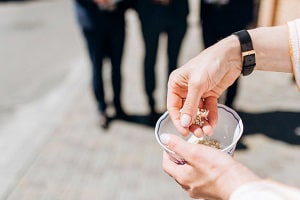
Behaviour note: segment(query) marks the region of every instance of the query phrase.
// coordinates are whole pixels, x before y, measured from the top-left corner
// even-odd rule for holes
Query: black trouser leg
[[[226,99],[225,104],[226,106],[231,107],[233,106],[234,100],[237,94],[238,86],[238,79],[229,87],[228,87],[226,95]]]
[[[168,74],[169,76],[171,72],[177,68],[178,58],[180,51],[181,45],[184,38],[186,32],[187,26],[186,22],[181,22],[183,23],[178,23],[176,27],[171,27],[173,28],[168,29],[167,33],[168,35],[168,45],[167,49],[168,57]]]
[[[125,38],[125,31],[121,31],[116,33],[112,36],[112,48],[111,61],[112,67],[111,76],[114,95],[113,102],[114,100],[114,104],[117,114],[123,114],[123,111],[121,101],[122,81],[121,69],[122,61],[123,50]]]
[[[92,66],[92,79],[93,91],[98,104],[98,108],[100,112],[105,112],[106,108],[106,105],[104,95],[103,81],[102,76],[103,56],[102,46],[99,33],[95,30],[84,30],[83,32],[85,37]]]
[[[155,67],[157,52],[159,38],[160,32],[156,30],[148,25],[142,25],[144,26],[143,30],[143,34],[145,45],[145,49],[144,70],[144,77],[146,93],[148,97],[148,102],[152,113],[155,112],[155,107],[154,92],[156,85],[155,71]]]

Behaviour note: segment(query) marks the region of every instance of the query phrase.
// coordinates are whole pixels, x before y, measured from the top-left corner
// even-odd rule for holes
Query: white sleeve
[[[296,188],[284,185],[276,182],[263,180],[263,181],[254,182],[246,184],[241,186],[231,195],[230,200],[299,200],[300,198],[300,190]]]
[[[293,67],[293,71],[297,86],[300,92],[300,19],[296,19],[296,20],[288,22],[289,34],[289,40],[290,54],[292,62]]]

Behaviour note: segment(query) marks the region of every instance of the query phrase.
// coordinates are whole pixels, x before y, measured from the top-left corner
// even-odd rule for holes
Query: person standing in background
[[[154,93],[156,85],[155,70],[155,66],[159,41],[159,37],[161,33],[166,33],[168,38],[167,52],[168,58],[168,76],[177,66],[177,62],[182,42],[186,32],[187,26],[187,18],[189,11],[187,0],[137,0],[136,9],[140,18],[142,31],[145,47],[144,70],[144,74],[145,88],[148,99],[148,103],[150,108],[150,119],[154,121],[157,114],[155,108],[155,104]]]
[[[207,48],[224,38],[239,30],[245,29],[247,27],[253,22],[255,21],[255,0],[201,0],[200,16],[200,20],[202,27],[204,47]],[[238,78],[227,90],[225,104],[229,107],[233,107],[234,100],[237,94],[238,86]]]
[[[75,7],[76,15],[86,43],[92,66],[92,80],[93,90],[97,103],[100,117],[99,121],[102,128],[108,128],[108,117],[106,112],[107,104],[105,98],[105,89],[103,83],[103,62],[105,58],[109,58],[111,63],[111,76],[113,92],[114,95],[113,100],[116,116],[118,118],[122,118],[126,116],[121,105],[121,88],[122,84],[121,69],[121,63],[125,38],[125,12],[129,5],[129,1],[121,0],[75,0]]]

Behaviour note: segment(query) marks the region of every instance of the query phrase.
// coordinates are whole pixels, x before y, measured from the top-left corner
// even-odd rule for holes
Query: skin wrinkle
[[[181,94],[177,93],[179,92],[179,91],[183,93],[183,94],[186,93],[187,93],[187,89],[184,89],[186,88],[176,83],[178,82],[175,81],[170,81],[168,82],[173,84],[172,85],[170,84],[169,83],[169,87],[172,89],[173,93],[177,95],[178,96],[182,96]],[[176,76],[175,78],[174,75],[171,74],[169,79],[172,80],[176,80]],[[174,89],[176,88],[180,88],[178,91],[178,92],[177,91],[177,90]],[[184,96],[185,96],[187,95],[182,95]],[[175,91],[176,91],[177,92],[173,92]]]
[[[229,174],[232,169],[228,169],[230,170],[228,172],[227,169],[223,168],[221,172],[217,173],[209,173],[209,177],[206,178],[213,184],[215,182],[221,181],[224,175]],[[205,182],[207,183],[203,185],[200,180],[197,185],[199,186],[197,187],[195,187],[191,186],[190,193],[193,196],[197,197],[197,193],[194,193],[194,191],[197,191],[197,188],[201,188],[201,187],[205,188],[206,185],[210,183]],[[215,172],[219,171],[219,166],[209,165],[204,167],[207,168],[207,171]],[[188,158],[192,160],[193,160],[194,163],[198,163],[197,165],[200,163],[202,163],[199,157],[195,158],[193,157]],[[198,151],[200,150],[196,148],[192,148],[191,153],[191,155],[194,155],[193,152]],[[210,147],[203,146],[203,151],[205,151],[207,150],[205,149]],[[218,158],[211,157],[211,159],[216,159]],[[182,183],[186,184],[189,182],[184,182]],[[226,163],[223,164],[226,165]],[[206,163],[208,162],[203,162]],[[192,164],[191,166],[193,166]]]
[[[214,80],[210,74],[208,72],[208,76],[206,77],[208,77],[208,81],[207,90],[205,91],[209,91],[209,87],[210,89],[212,85],[217,85],[217,82],[215,81]]]

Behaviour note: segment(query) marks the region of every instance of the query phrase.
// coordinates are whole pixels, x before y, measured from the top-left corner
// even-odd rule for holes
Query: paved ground
[[[0,143],[1,152],[0,167],[0,200],[42,200],[111,199],[119,200],[134,199],[138,200],[157,199],[189,199],[177,184],[162,172],[161,165],[161,149],[155,140],[153,127],[139,123],[114,120],[107,131],[100,129],[97,122],[97,113],[89,86],[89,65],[81,38],[72,15],[72,5],[70,0],[54,0],[52,1],[35,1],[23,4],[0,4],[0,14],[7,16],[0,19],[0,31],[1,51],[1,56],[0,75],[1,108]],[[300,187],[300,175],[298,171],[300,164],[300,103],[300,96],[289,75],[274,73],[256,73],[256,75],[242,79],[239,95],[235,106],[239,111],[245,124],[245,135],[235,157],[263,177],[267,177]],[[129,12],[127,16],[128,24],[128,35],[123,69],[124,81],[123,103],[128,114],[142,116],[147,113],[146,101],[142,85],[142,59],[143,51],[138,21],[134,12]],[[192,12],[190,19],[190,28],[186,36],[179,63],[183,63],[198,53],[201,49],[200,33],[196,23],[196,0],[191,0]],[[158,89],[156,95],[159,100],[158,110],[164,111],[165,67],[165,39],[162,37],[157,71],[159,72]],[[110,81],[106,80],[107,88]],[[28,70],[23,67],[30,66]]]

